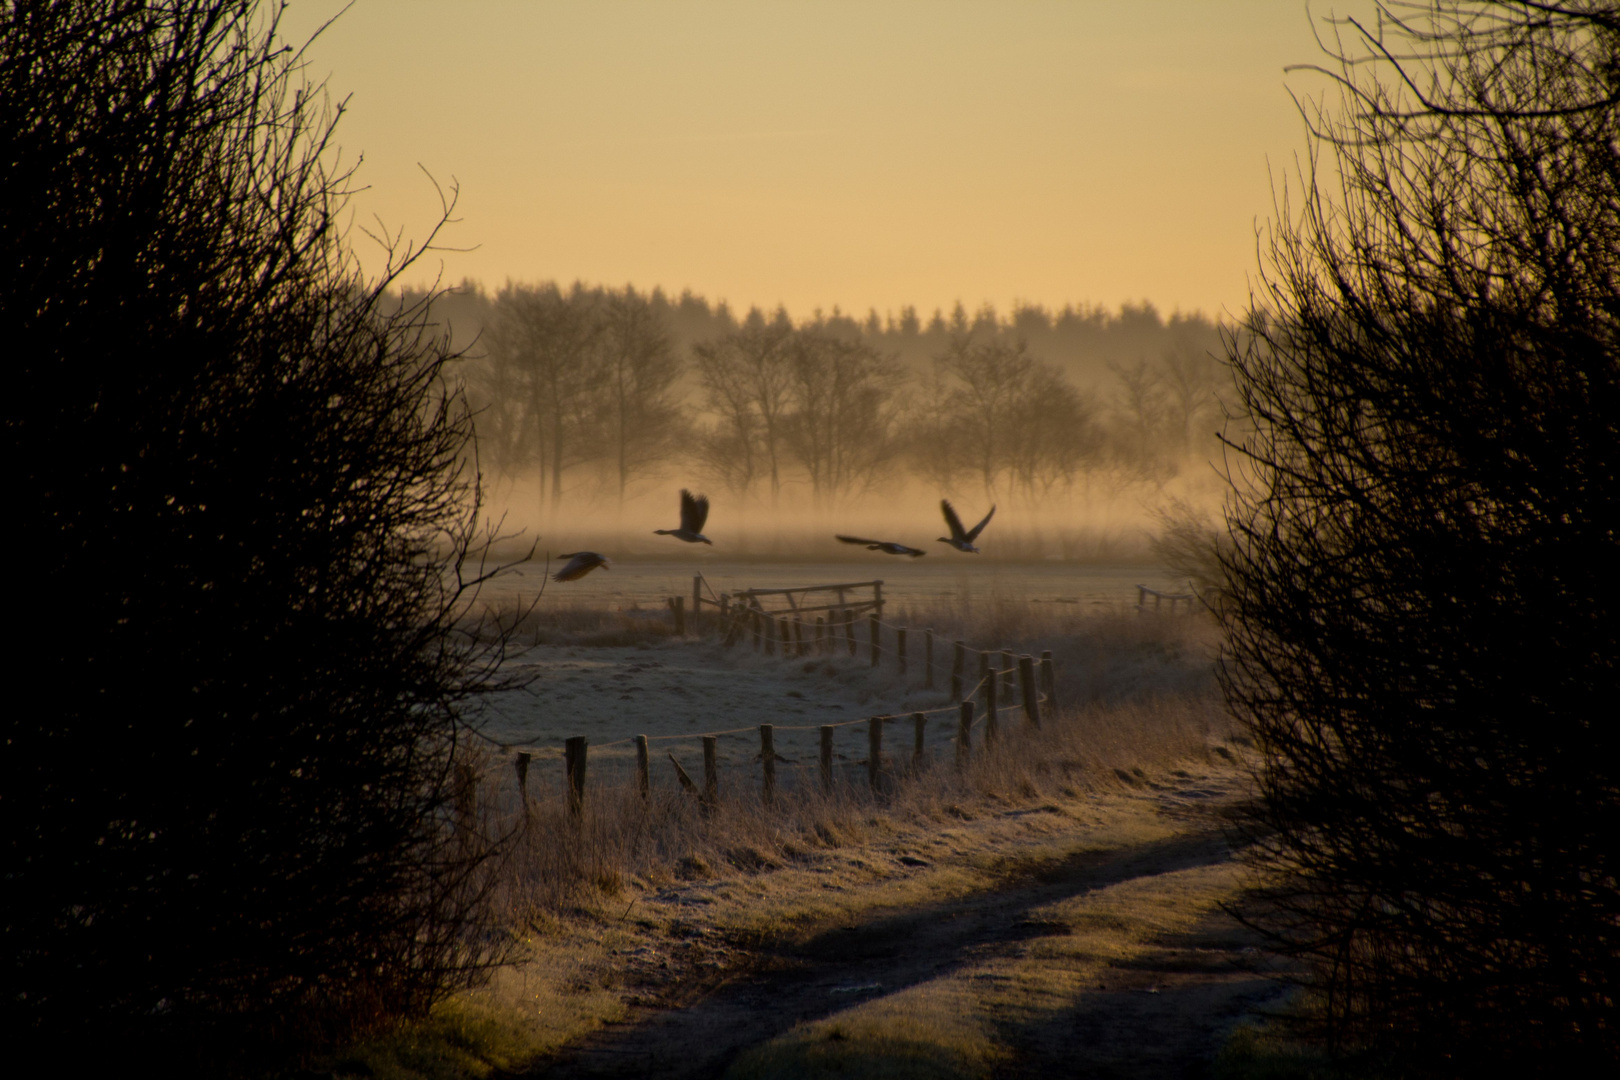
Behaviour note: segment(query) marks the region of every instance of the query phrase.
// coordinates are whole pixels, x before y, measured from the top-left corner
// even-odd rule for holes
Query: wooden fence
[[[1194,611],[1194,604],[1199,598],[1193,593],[1166,593],[1138,583],[1138,603],[1137,608],[1138,614],[1145,612],[1148,606],[1146,602],[1149,596],[1154,598],[1153,608],[1158,609],[1165,600],[1170,601],[1170,613],[1174,615],[1178,603],[1186,603],[1188,615]]]
[[[1026,724],[1038,730],[1058,706],[1051,650],[1034,655],[1016,655],[1009,649],[981,650],[956,640],[949,644],[949,673],[937,662],[934,630],[896,626],[882,621],[882,581],[874,581],[784,589],[752,589],[732,594],[704,595],[706,583],[700,574],[694,578],[692,613],[713,616],[712,626],[729,648],[747,640],[758,653],[791,657],[868,654],[873,669],[888,660],[902,677],[910,677],[915,664],[926,690],[948,682],[947,704],[932,709],[874,716],[827,725],[758,725],[761,797],[768,806],[776,795],[778,762],[775,735],[785,731],[819,730],[819,779],[824,792],[834,786],[834,739],[837,728],[867,726],[867,783],[875,794],[882,794],[884,726],[907,722],[912,725],[912,763],[920,767],[925,757],[925,736],[930,719],[945,714],[955,719],[955,764],[964,769],[973,755],[973,726],[980,725],[987,748],[1000,739],[1003,714],[1022,711]],[[672,753],[667,754],[679,784],[708,808],[719,798],[717,738],[752,731],[746,728],[701,733],[703,776],[701,786]],[[566,741],[564,768],[569,810],[580,814],[585,804],[587,740],[579,736]],[[652,742],[693,739],[693,734],[662,736],[638,735],[603,745],[634,741],[637,788],[644,799],[650,796]],[[526,803],[532,749],[518,749],[515,765],[520,796]],[[684,597],[673,597],[669,603],[679,633],[686,632]],[[977,657],[976,680],[968,685],[970,657]],[[818,594],[831,594],[827,603],[816,603]]]
[[[882,580],[788,588],[751,589],[733,593],[714,593],[701,573],[693,576],[690,613],[694,630],[700,631],[711,614],[721,627],[728,628],[727,645],[735,644],[736,635],[752,623],[785,618],[799,620],[814,616],[824,623],[836,613],[860,615],[868,612],[881,617],[884,605]],[[668,601],[677,635],[686,634],[688,611],[684,597],[673,597]],[[825,603],[817,603],[822,597],[814,594],[830,594]]]

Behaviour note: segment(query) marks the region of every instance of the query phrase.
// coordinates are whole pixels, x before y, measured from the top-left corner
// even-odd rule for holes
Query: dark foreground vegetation
[[[494,685],[505,635],[464,618],[482,569],[472,415],[456,387],[483,395],[483,450],[509,471],[539,470],[554,503],[587,464],[619,495],[676,452],[740,494],[774,498],[789,476],[827,506],[881,483],[879,465],[912,450],[911,473],[1039,498],[1107,459],[1162,479],[1153,447],[1187,450],[1212,401],[1207,368],[1180,352],[1114,370],[1137,426],[1099,423],[1100,408],[1019,340],[1067,319],[884,321],[733,319],[693,343],[682,373],[651,296],[515,288],[495,299],[484,360],[455,372],[426,303],[389,301],[408,251],[377,281],[361,279],[334,224],[349,180],[327,152],[336,117],[274,36],[277,5],[248,0],[19,0],[0,9],[0,316],[11,329],[5,428],[15,487],[5,546],[26,628],[11,648],[11,682],[34,693],[7,709],[0,807],[6,1026],[20,1060],[47,1044],[90,1058],[161,1056],[174,1070],[265,1064],[425,1010],[499,963],[514,910],[538,918],[699,857],[793,857],[762,811],[738,816],[726,835],[684,801],[651,832],[604,813],[593,843],[562,850],[525,825],[481,827],[462,706]],[[1226,634],[1223,688],[1260,752],[1259,796],[1246,820],[1259,874],[1245,917],[1306,965],[1303,1033],[1390,1074],[1606,1074],[1620,1056],[1614,1001],[1620,928],[1617,638],[1608,575],[1620,549],[1620,3],[1379,4],[1374,25],[1340,23],[1339,109],[1321,108],[1299,203],[1282,205],[1260,298],[1228,343],[1240,401],[1227,429],[1237,469],[1226,538],[1214,546]],[[1119,754],[1206,746],[1203,709],[1157,703],[1120,722]],[[1068,783],[1067,765],[1033,743],[950,783],[1021,790]],[[1145,778],[1109,756],[1100,712],[1072,749],[1072,771]],[[1164,551],[1196,556],[1196,532],[1170,518]],[[867,813],[805,802],[802,827]],[[680,426],[688,392],[707,410],[696,428]]]
[[[242,0],[25,0],[0,7],[0,316],[9,328],[5,433],[12,470],[6,546],[14,610],[27,614],[7,660],[12,687],[32,700],[7,706],[0,831],[4,848],[4,1012],[19,1060],[44,1043],[88,1057],[164,1050],[170,1068],[274,1041],[283,1049],[427,1006],[493,959],[479,926],[481,841],[452,827],[460,703],[488,681],[492,656],[455,636],[466,559],[475,549],[476,478],[464,465],[470,416],[440,378],[448,354],[414,309],[385,311],[379,300],[390,281],[362,282],[334,225],[347,180],[325,152],[336,118],[274,34],[278,5]]]
[[[1230,347],[1244,408],[1257,433],[1242,445],[1226,554],[1226,694],[1265,754],[1253,829],[1266,877],[1250,916],[1309,964],[1320,1035],[1391,1073],[1601,1075],[1620,1059],[1620,869],[1620,729],[1615,724],[1617,633],[1610,574],[1620,552],[1620,6],[1611,2],[1531,3],[1382,4],[1376,25],[1341,24],[1340,104],[1312,114],[1316,136],[1299,204],[1281,206],[1262,296]]]

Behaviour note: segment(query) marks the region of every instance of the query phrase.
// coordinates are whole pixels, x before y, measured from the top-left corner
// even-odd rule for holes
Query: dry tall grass
[[[483,632],[484,625],[510,628],[509,640],[518,647],[535,646],[623,647],[664,641],[674,637],[673,621],[667,610],[651,607],[634,607],[612,610],[592,605],[548,600],[543,604],[508,599],[489,606],[479,622],[468,621],[468,632]]]

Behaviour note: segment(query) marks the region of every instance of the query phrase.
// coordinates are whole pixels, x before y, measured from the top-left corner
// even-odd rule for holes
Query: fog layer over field
[[[840,557],[832,533],[868,536],[946,553],[939,499],[952,499],[969,528],[995,505],[998,515],[980,547],[986,558],[1093,560],[1143,559],[1154,516],[1174,507],[1208,513],[1219,496],[1217,430],[1224,425],[1219,325],[1200,314],[1162,316],[1149,303],[1110,311],[1090,308],[939,311],[924,319],[912,308],[855,319],[837,310],[795,318],[785,311],[735,313],[688,293],[673,301],[661,291],[508,284],[493,294],[470,281],[433,301],[432,316],[465,355],[455,374],[478,413],[478,456],[493,517],[554,551],[585,548],[623,555],[656,555],[669,549],[651,530],[678,526],[678,490],[708,493],[715,510],[704,532],[731,556]]]

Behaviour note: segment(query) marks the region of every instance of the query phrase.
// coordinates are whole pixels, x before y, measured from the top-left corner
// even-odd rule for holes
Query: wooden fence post
[[[703,801],[706,806],[712,809],[717,804],[718,790],[717,755],[717,736],[702,736],[702,747],[704,767],[704,778]]]
[[[833,787],[833,738],[834,728],[830,726],[820,726],[820,744],[819,751],[820,773],[823,791],[827,794],[831,794]]]
[[[998,681],[999,677],[992,673],[985,683],[985,717],[986,721],[985,740],[987,748],[997,741],[998,731]]]
[[[569,813],[577,817],[582,813],[586,777],[587,739],[583,737],[571,737],[565,741],[565,771],[567,780],[568,802]]]
[[[925,732],[927,720],[926,713],[916,711],[913,715],[914,729],[914,740],[913,763],[914,767],[920,767],[925,756]]]
[[[685,637],[685,621],[684,598],[679,596],[670,598],[670,603],[673,615],[675,636],[680,637]]]
[[[1018,666],[1024,709],[1027,718],[1038,730],[1041,726],[1039,695],[1035,679],[1033,656],[1021,655],[1018,661]]]
[[[857,655],[857,649],[856,634],[854,629],[855,615],[852,609],[844,609],[843,615],[849,655],[853,657]]]
[[[826,625],[826,618],[821,615],[817,615],[816,620],[814,652],[818,655],[825,655],[827,650],[825,637]]]
[[[777,623],[777,629],[780,636],[782,658],[789,658],[793,653],[791,624],[784,615]]]
[[[702,622],[701,613],[701,585],[703,580],[702,574],[694,575],[692,590],[692,605],[691,614],[694,633],[701,633]]]
[[[763,637],[765,655],[770,656],[775,655],[775,638],[776,628],[775,619],[762,613]]]
[[[879,615],[874,611],[869,620],[870,634],[870,666],[876,668],[880,663],[881,640],[881,625]]]
[[[793,626],[793,630],[796,649],[796,655],[801,657],[806,654],[806,648],[802,617],[795,616]]]
[[[868,761],[869,783],[874,794],[880,793],[880,782],[883,720],[879,717],[872,717],[869,721],[869,750]]]
[[[773,803],[775,787],[775,763],[776,757],[774,749],[773,724],[761,724],[759,728],[761,747],[761,758],[763,766],[763,779],[762,798],[764,805],[769,806]]]
[[[1055,691],[1055,675],[1051,650],[1043,650],[1041,654],[1040,666],[1041,688],[1046,700],[1048,714],[1055,715],[1058,706]]]
[[[901,676],[905,676],[908,670],[907,657],[907,632],[905,628],[899,628],[896,632],[896,649],[898,672]]]
[[[519,751],[516,756],[515,768],[521,804],[526,810],[529,804],[529,796],[527,788],[527,779],[532,757],[531,751]]]
[[[873,583],[874,592],[875,612],[876,617],[881,618],[884,605],[882,590],[883,582],[879,580]]]
[[[1010,649],[1004,647],[1001,651],[1001,673],[1003,698],[1010,703],[1014,698],[1015,686],[1014,682],[1016,666],[1014,654]]]
[[[650,799],[650,772],[649,749],[647,736],[638,734],[635,738],[638,789],[644,801]]]
[[[672,752],[668,752],[668,756],[677,774],[677,778],[683,789],[697,795],[698,791],[696,784],[674,756]]]
[[[934,631],[930,628],[925,630],[924,646],[925,660],[925,672],[924,688],[930,690],[934,688]]]
[[[965,645],[963,641],[958,640],[953,642],[953,659],[950,688],[952,700],[961,700],[963,696],[963,679],[965,663]]]
[[[965,767],[971,755],[971,730],[973,719],[974,706],[971,699],[967,699],[960,702],[958,734],[956,748],[956,765],[960,769]]]

